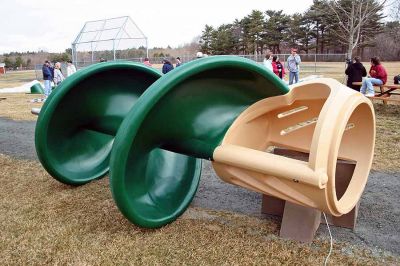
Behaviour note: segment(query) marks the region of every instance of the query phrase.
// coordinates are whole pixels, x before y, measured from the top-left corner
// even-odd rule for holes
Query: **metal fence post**
[[[314,71],[316,74],[317,70],[316,72],[317,65],[316,61],[317,63],[317,54],[314,54]]]

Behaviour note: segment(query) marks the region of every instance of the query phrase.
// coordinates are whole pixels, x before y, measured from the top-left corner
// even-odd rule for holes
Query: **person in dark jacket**
[[[348,77],[347,82],[347,86],[357,91],[361,91],[360,90],[361,85],[354,85],[351,83],[356,82],[360,82],[362,81],[362,77],[366,77],[367,76],[367,72],[365,68],[361,62],[361,58],[357,56],[356,56],[353,63],[350,63],[345,71],[345,73]]]
[[[47,98],[51,92],[51,82],[53,79],[53,71],[54,71],[51,66],[49,61],[47,60],[46,60],[42,67],[43,78],[44,82],[44,89],[45,97]]]
[[[162,63],[163,61],[162,73],[165,74],[169,72],[174,69],[174,68],[171,62],[167,59],[163,59]]]

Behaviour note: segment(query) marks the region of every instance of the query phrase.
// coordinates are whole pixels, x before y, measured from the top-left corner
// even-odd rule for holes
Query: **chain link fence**
[[[319,74],[323,73],[325,69],[329,68],[333,65],[330,63],[335,63],[338,65],[343,64],[343,72],[345,67],[346,54],[300,54],[302,62],[300,66],[301,72],[309,75],[314,74]],[[154,68],[161,69],[162,65],[162,60],[166,58],[170,60],[175,65],[175,57],[149,57],[150,62],[152,63]],[[86,61],[73,62],[77,69],[82,69],[93,64],[98,63],[90,60]],[[261,55],[237,55],[240,57],[246,58],[257,62],[262,63],[265,57]],[[37,80],[43,80],[42,71],[42,65],[35,65],[35,72]],[[142,63],[144,61],[144,57],[137,58],[117,59],[114,61],[129,61]],[[194,56],[183,55],[185,56],[179,56],[182,63],[189,62],[197,58]],[[290,54],[274,54],[278,56],[279,60],[287,66],[287,62],[286,61]],[[66,73],[66,64],[62,62],[62,73]]]

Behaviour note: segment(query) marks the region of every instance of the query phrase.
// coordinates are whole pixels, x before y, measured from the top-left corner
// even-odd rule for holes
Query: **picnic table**
[[[400,92],[396,92],[396,90],[400,90],[400,85],[396,84],[386,84],[382,85],[374,85],[374,88],[379,88],[379,91],[375,91],[375,96],[367,98],[382,100],[384,104],[387,104],[387,101],[391,101],[400,102],[400,98],[394,98],[390,96],[396,95],[400,95]],[[356,85],[362,85],[362,82],[354,82],[351,84]]]

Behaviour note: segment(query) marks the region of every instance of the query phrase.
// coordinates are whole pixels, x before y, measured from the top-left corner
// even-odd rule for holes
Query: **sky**
[[[283,10],[286,14],[301,13],[311,6],[313,0],[299,0],[295,1],[285,0],[276,1],[268,0],[243,0],[239,1],[219,0],[186,1],[180,0],[161,1],[157,0],[148,1],[122,0],[103,1],[99,0],[70,0],[66,1],[46,0],[0,0],[1,19],[0,32],[0,54],[16,51],[20,52],[44,50],[51,52],[62,52],[69,48],[86,21],[125,16],[130,16],[137,25],[147,37],[149,48],[156,47],[177,47],[186,43],[190,43],[195,37],[200,35],[206,24],[216,27],[224,23],[230,23],[237,19],[241,19],[255,9],[260,11],[273,10]]]

